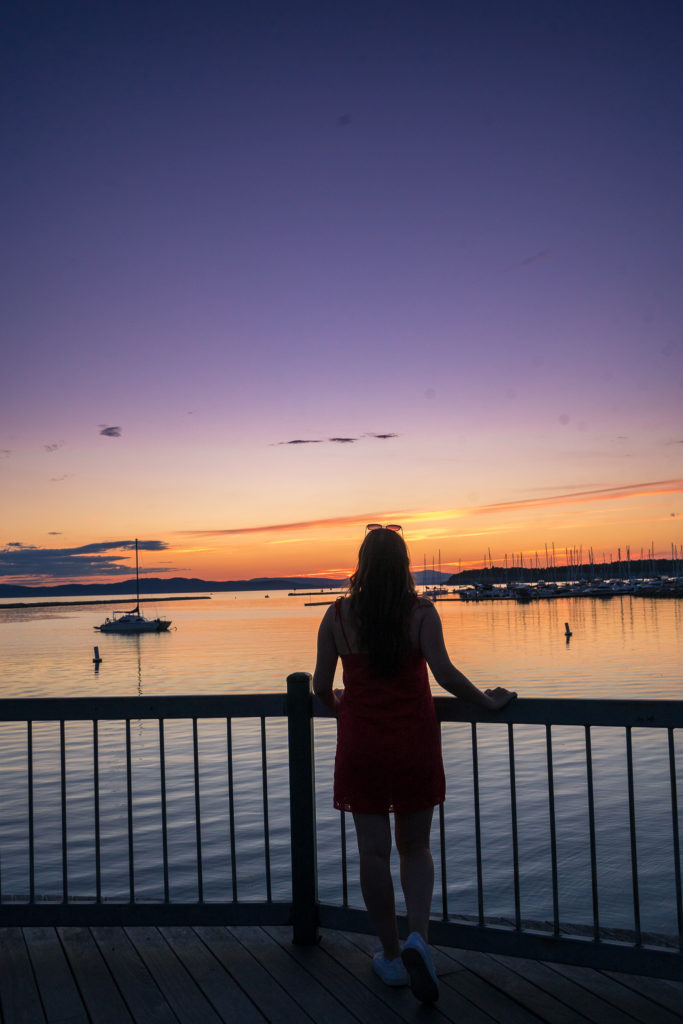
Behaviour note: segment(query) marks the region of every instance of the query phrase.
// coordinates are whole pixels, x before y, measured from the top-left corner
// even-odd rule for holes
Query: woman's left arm
[[[334,606],[330,606],[323,617],[318,632],[316,665],[313,678],[313,690],[316,696],[331,710],[336,713],[340,699],[333,690],[333,684],[338,658],[338,653],[333,628]]]

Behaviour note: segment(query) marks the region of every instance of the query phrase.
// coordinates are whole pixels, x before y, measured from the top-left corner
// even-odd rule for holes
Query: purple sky
[[[138,3],[10,3],[0,53],[4,84],[2,297],[5,345],[0,436],[5,542],[52,546],[51,530],[71,546],[138,532],[168,540],[174,532],[343,516],[361,509],[446,508],[532,497],[540,491],[605,488],[681,477],[682,430],[683,6],[676,2],[522,2],[150,3]],[[354,444],[283,446],[280,441],[359,437]],[[645,543],[629,526],[622,542]],[[117,425],[120,437],[99,433]]]

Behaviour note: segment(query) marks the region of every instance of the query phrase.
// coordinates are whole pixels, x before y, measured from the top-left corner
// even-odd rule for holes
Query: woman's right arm
[[[323,617],[318,632],[316,665],[313,677],[313,691],[328,708],[336,713],[340,700],[340,695],[333,690],[333,684],[338,658],[337,648],[334,636],[334,606],[330,606]]]
[[[437,683],[450,693],[462,700],[493,710],[499,710],[515,697],[516,693],[501,687],[481,691],[461,672],[452,663],[445,646],[440,616],[432,604],[421,609],[422,619],[420,630],[420,648]]]

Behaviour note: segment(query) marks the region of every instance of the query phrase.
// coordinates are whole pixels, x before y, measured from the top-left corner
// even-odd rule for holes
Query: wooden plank
[[[541,1019],[556,1024],[576,1024],[577,1020],[586,1019],[575,1007],[568,1006],[546,990],[541,989],[521,975],[487,954],[466,950],[455,950],[452,954],[459,962]]]
[[[426,1012],[436,1021],[470,1022],[474,1024],[482,1024],[494,1020],[462,991],[460,980],[467,972],[454,962],[435,950],[434,964],[441,983],[439,1000],[428,1010],[416,1000],[409,989],[390,989],[372,974],[368,959],[377,940],[357,933],[344,933],[342,937],[356,953],[355,966],[359,975],[369,977],[392,1007],[407,1021],[422,1021]],[[345,951],[345,956],[351,963],[351,954]],[[528,1024],[528,1018],[521,1024]]]
[[[325,932],[325,941],[329,942],[342,963],[350,969],[353,968],[356,977],[377,992],[380,997],[405,1021],[422,1021],[427,1011],[433,1020],[444,1021],[458,1020],[468,1024],[492,1024],[493,1019],[476,1007],[456,989],[442,987],[436,1004],[428,1012],[417,1000],[409,988],[396,989],[387,987],[373,974],[368,961],[369,953],[366,943],[361,943],[362,949],[352,940],[360,938],[354,934],[345,935],[336,931]],[[437,972],[442,983],[444,973],[450,970],[444,958],[444,963],[438,965]],[[454,974],[462,969],[454,966]]]
[[[457,988],[458,993],[481,1011],[486,1013],[489,1018],[499,1024],[539,1024],[540,1018],[521,1006],[480,977],[465,969],[461,974],[447,977],[444,981],[443,988]]]
[[[36,983],[22,931],[18,928],[0,928],[0,1018],[10,1024],[42,1024],[45,1020]]]
[[[35,928],[31,927],[23,930],[45,1015],[49,1021],[69,1021],[69,1024],[87,1024],[88,1016],[58,936],[55,929],[45,927]]]
[[[335,993],[329,991],[311,974],[279,946],[277,942],[261,928],[255,927],[230,929],[249,951],[314,1021],[325,1021],[325,1024],[357,1024],[357,1020],[337,999]],[[323,960],[325,955],[314,945],[314,959]]]
[[[680,1018],[665,1008],[657,1005],[649,999],[617,980],[618,976],[610,977],[603,973],[586,968],[563,964],[551,964],[552,969],[575,981],[579,984],[610,1002],[643,1024],[679,1024]]]
[[[133,1020],[96,944],[88,929],[75,927],[57,929],[60,939],[78,986],[83,1001],[93,1024],[132,1024]]]
[[[425,1011],[416,1001],[407,987],[395,988],[384,985],[378,977],[372,972],[369,953],[355,941],[362,937],[352,933],[343,933],[336,930],[324,929],[322,942],[335,958],[339,962],[351,973],[366,992],[371,993],[403,1021],[416,1022],[422,1018]],[[449,1019],[435,1007],[429,1012],[434,1020],[442,1024]]]
[[[144,1024],[152,1021],[156,1024],[177,1024],[177,1019],[156,983],[122,928],[116,927],[98,927],[91,929],[91,933],[135,1021]]]
[[[620,974],[613,972],[603,972],[615,980],[674,1012],[677,1016],[683,1019],[683,982],[679,982],[640,976]]]
[[[451,972],[445,975],[444,980],[445,986],[454,988],[476,1006],[501,1024],[537,1024],[541,1018],[511,998],[480,975],[466,968],[458,959],[458,954],[462,951],[444,947],[437,947],[440,955],[452,960],[459,969],[458,973]]]
[[[124,930],[159,987],[164,994],[171,1008],[180,1021],[186,1024],[195,1024],[198,1020],[205,1024],[218,1024],[220,1019],[182,964],[175,955],[157,928],[135,927]]]
[[[160,929],[164,937],[221,1018],[225,1020],[237,1020],[242,1024],[262,1024],[267,1020],[247,997],[237,982],[209,950],[198,935],[190,927],[169,927]]]
[[[302,1011],[287,993],[227,928],[212,926],[198,926],[194,930],[213,954],[238,982],[249,998],[272,1024],[289,1024],[302,1018]],[[240,935],[241,929],[235,928],[235,933]]]
[[[361,1021],[372,1021],[372,1024],[400,1024],[403,1019],[361,983],[359,979],[346,965],[343,955],[335,957],[333,944],[327,931],[321,932],[321,944],[316,947],[293,945],[291,927],[277,926],[265,927],[265,931],[306,970],[316,975],[323,986],[334,993],[344,1006]]]
[[[595,1024],[632,1024],[632,1018],[603,999],[553,971],[545,964],[524,958],[498,955],[491,955],[493,959],[505,965],[530,982],[554,996]]]

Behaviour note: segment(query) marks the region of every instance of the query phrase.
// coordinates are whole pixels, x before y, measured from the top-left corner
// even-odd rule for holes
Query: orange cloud
[[[371,512],[339,517],[324,518],[302,521],[236,528],[202,530],[176,531],[187,536],[226,536],[307,529],[318,526],[333,527],[344,525],[365,525],[370,522],[378,521],[378,512]]]
[[[542,508],[565,505],[679,493],[683,491],[683,479],[645,482],[600,489],[564,493],[542,497],[529,498],[486,505],[427,511],[411,510],[373,511],[344,516],[313,519],[300,521],[220,529],[205,529],[176,532],[184,536],[218,537],[305,530],[317,527],[332,528],[351,525],[361,527],[370,522],[388,522],[395,520],[418,524],[445,519],[461,518],[469,514],[489,514],[501,511],[511,511]]]
[[[575,492],[539,498],[523,499],[519,501],[505,502],[471,508],[469,511],[475,513],[489,513],[504,509],[511,510],[526,508],[540,508],[560,504],[572,504],[599,501],[603,501],[626,497],[640,497],[678,493],[683,491],[683,479],[649,482],[607,488]]]

